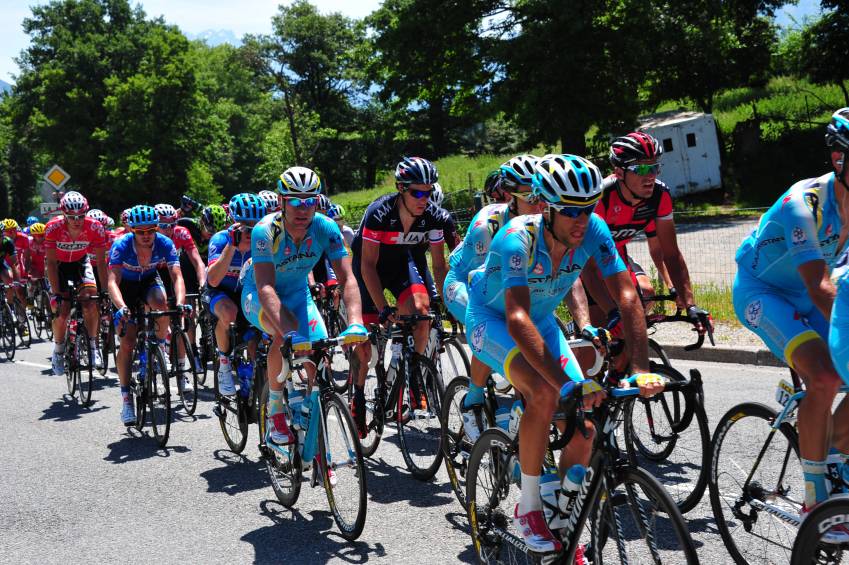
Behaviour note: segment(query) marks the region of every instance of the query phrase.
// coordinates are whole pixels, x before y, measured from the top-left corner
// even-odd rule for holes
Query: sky
[[[230,30],[239,38],[248,33],[271,33],[271,17],[276,13],[278,4],[289,4],[289,1],[263,0],[178,0],[129,0],[134,4],[141,4],[149,17],[162,15],[168,23],[177,25],[183,31],[195,35],[208,30]],[[30,43],[21,28],[23,20],[31,14],[30,6],[47,3],[41,0],[0,0],[0,80],[13,83],[12,75],[19,71],[13,59]],[[351,17],[361,18],[375,10],[380,4],[380,0],[310,0],[323,13],[340,12]]]
[[[275,0],[199,0],[130,0],[134,3],[141,3],[149,16],[163,16],[168,23],[176,24],[185,32],[195,35],[208,30],[230,30],[239,38],[246,33],[270,33],[271,18],[276,12],[280,2]],[[28,38],[21,29],[22,20],[31,14],[29,6],[46,3],[42,0],[0,0],[0,79],[10,83],[14,82],[12,75],[19,71],[13,60],[28,44]],[[361,18],[369,14],[379,6],[381,0],[311,0],[323,13],[340,12],[351,17]],[[798,5],[785,8],[778,18],[779,23],[787,25],[792,23],[789,14],[800,21],[805,15],[818,13],[819,0],[799,0]]]

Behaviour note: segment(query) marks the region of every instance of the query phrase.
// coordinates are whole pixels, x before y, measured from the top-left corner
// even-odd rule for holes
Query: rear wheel
[[[793,549],[791,565],[828,564],[834,564],[841,563],[848,550],[845,545],[836,544],[828,538],[829,530],[834,526],[840,524],[846,524],[849,513],[849,495],[837,495],[818,505],[806,518],[804,523],[800,528]]]
[[[231,396],[224,396],[219,393],[218,373],[216,370],[213,374],[213,381],[217,402],[216,412],[224,439],[231,451],[235,453],[241,453],[245,448],[248,436],[248,423],[247,414],[242,397],[238,394]],[[237,368],[233,366],[233,372],[236,373]]]
[[[64,365],[67,389],[69,395],[74,396],[77,390],[77,386],[79,379],[78,374],[78,363],[74,353],[75,344],[71,337],[71,332],[66,328],[64,343]],[[1,323],[0,332],[3,336],[5,343],[6,323],[4,309],[0,311],[0,325]]]

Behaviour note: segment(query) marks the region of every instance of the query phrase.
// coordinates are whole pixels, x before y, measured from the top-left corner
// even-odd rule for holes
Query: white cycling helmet
[[[176,222],[177,218],[177,212],[176,208],[172,205],[165,203],[155,204],[154,208],[158,215],[158,221],[161,223],[172,223]]]
[[[545,203],[563,206],[587,206],[595,203],[600,199],[602,192],[602,175],[598,168],[592,163],[583,157],[567,154],[560,155],[548,155],[542,158],[537,162],[532,180],[532,193],[542,199]]]
[[[433,189],[429,197],[429,200],[438,207],[441,207],[444,200],[444,193],[442,190],[441,185],[436,181],[433,185]]]
[[[297,166],[288,168],[280,176],[277,183],[277,189],[279,193],[285,196],[303,197],[316,196],[321,193],[321,182],[317,174],[311,169],[304,167]]]
[[[98,209],[90,209],[86,214],[87,217],[90,217],[102,224],[105,225],[107,224],[107,216],[102,210]]]

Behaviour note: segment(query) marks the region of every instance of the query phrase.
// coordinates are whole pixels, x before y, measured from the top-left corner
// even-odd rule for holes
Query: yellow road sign
[[[53,165],[45,174],[43,178],[52,186],[59,191],[65,183],[66,184],[71,177],[67,172],[62,169],[59,165]]]

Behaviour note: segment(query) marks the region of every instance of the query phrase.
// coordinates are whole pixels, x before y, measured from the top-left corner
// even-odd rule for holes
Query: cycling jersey
[[[834,367],[845,383],[849,385],[849,252],[843,252],[832,274],[837,277],[835,282],[837,293],[831,313],[830,328],[828,335],[829,350]]]
[[[237,249],[235,249],[231,260],[225,275],[217,286],[210,286],[210,288],[215,288],[235,292],[240,283],[239,277],[242,267],[251,256],[251,251],[242,252]],[[208,261],[209,268],[216,263],[220,258],[225,248],[230,242],[230,233],[228,228],[213,235],[209,242]]]
[[[203,259],[205,262],[208,254],[209,240],[203,238],[202,232],[199,221],[192,218],[182,217],[177,220],[177,226],[186,229],[189,233],[202,259]]]
[[[43,278],[45,271],[45,261],[46,257],[45,252],[44,237],[42,236],[39,240],[32,236],[30,236],[30,272],[27,274],[32,278]]]
[[[150,261],[145,265],[140,265],[135,246],[135,234],[129,233],[116,240],[112,247],[109,258],[109,268],[114,269],[120,269],[122,280],[137,281],[157,276],[157,270],[162,267],[168,267],[179,266],[179,260],[174,245],[169,238],[157,233],[154,240]]]
[[[57,216],[48,222],[45,229],[45,250],[55,249],[57,262],[75,262],[80,260],[90,253],[105,249],[107,245],[105,230],[100,222],[90,217],[85,217],[81,230],[76,236],[72,236],[68,229],[66,219],[62,216]]]
[[[172,236],[170,237],[177,251],[178,255],[196,248],[196,245],[188,229],[178,225],[174,227]]]
[[[654,237],[656,233],[656,220],[665,220],[673,218],[673,201],[667,186],[659,180],[655,181],[654,189],[651,196],[643,200],[629,201],[623,194],[617,178],[613,175],[604,180],[602,197],[596,206],[595,213],[605,221],[620,253],[624,258],[626,254],[624,250],[626,244],[635,236],[644,230],[647,237]]]
[[[15,265],[17,256],[15,245],[12,239],[6,236],[2,236],[2,240],[0,240],[0,260],[8,266]]]
[[[816,260],[824,260],[829,270],[837,264],[839,236],[842,225],[834,192],[834,174],[830,173],[821,177],[797,182],[763,215],[757,228],[743,242],[736,254],[738,269],[732,289],[732,296],[735,313],[743,325],[758,335],[775,355],[792,366],[793,353],[801,345],[811,340],[828,339],[829,322],[815,306],[798,271],[800,265]]]
[[[449,257],[449,270],[444,283],[443,295],[446,306],[454,317],[461,321],[465,319],[466,308],[468,303],[468,274],[482,265],[486,258],[493,236],[510,219],[509,204],[491,204],[484,207],[472,218],[464,240],[453,251]]]
[[[594,257],[603,276],[607,277],[625,270],[625,265],[617,253],[608,229],[600,217],[591,214],[581,246],[568,251],[564,256],[556,274],[552,272],[551,258],[543,237],[543,219],[540,214],[514,218],[498,231],[492,241],[486,260],[483,265],[469,275],[469,309],[477,311],[487,310],[504,317],[504,289],[518,286],[528,286],[531,299],[531,317],[535,320],[552,313],[570,290],[572,285],[589,258]]]
[[[106,230],[107,247],[111,252],[111,247],[118,236],[115,232]],[[93,266],[96,267],[98,262],[96,254],[89,254],[89,258]],[[107,266],[108,264],[108,256],[107,258]]]
[[[16,251],[17,265],[19,276],[23,276],[26,269],[24,264],[25,256],[29,248],[29,238],[18,230],[13,239]]]

